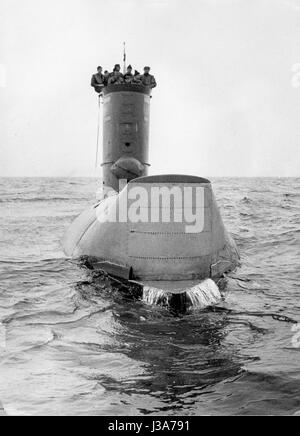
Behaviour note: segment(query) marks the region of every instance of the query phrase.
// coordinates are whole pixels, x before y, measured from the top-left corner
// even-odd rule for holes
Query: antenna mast
[[[126,72],[126,42],[123,43],[124,48],[123,57],[123,74],[127,73]]]

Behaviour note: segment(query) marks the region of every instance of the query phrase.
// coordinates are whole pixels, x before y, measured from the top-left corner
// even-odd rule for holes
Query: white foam
[[[168,303],[168,292],[166,291],[151,287],[147,286],[143,286],[143,300],[146,304],[153,305],[157,305],[161,303],[161,302],[165,300],[167,305]]]
[[[217,303],[221,300],[222,296],[221,295],[218,287],[214,281],[210,279],[206,279],[191,289],[187,291],[187,295],[191,302],[193,307],[198,308],[204,308],[213,305]]]
[[[198,308],[202,309],[215,304],[219,302],[222,297],[218,287],[212,279],[206,279],[195,286],[191,288],[186,289],[187,296],[190,301],[193,308]],[[148,286],[144,286],[143,291],[143,300],[146,304],[153,305],[158,305],[162,303],[168,305],[169,300],[171,292],[169,291]]]

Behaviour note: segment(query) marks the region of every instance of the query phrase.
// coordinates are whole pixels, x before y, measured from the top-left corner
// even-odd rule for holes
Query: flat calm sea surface
[[[241,253],[242,266],[229,278],[223,301],[217,307],[203,311],[195,310],[183,316],[174,316],[165,309],[126,299],[106,280],[65,258],[60,246],[60,240],[65,230],[76,216],[95,201],[96,179],[0,179],[0,402],[7,414],[34,415],[174,415],[259,414],[300,414],[300,324],[300,261],[300,179],[213,179],[213,186],[227,229],[233,234]]]

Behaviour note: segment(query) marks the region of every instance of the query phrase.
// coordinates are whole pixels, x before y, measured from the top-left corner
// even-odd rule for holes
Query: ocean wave
[[[73,201],[71,202],[84,200],[83,198],[65,197],[38,197],[28,198],[16,197],[12,197],[10,198],[4,198],[0,199],[0,203],[25,203],[46,202],[58,202],[62,201],[67,202]]]

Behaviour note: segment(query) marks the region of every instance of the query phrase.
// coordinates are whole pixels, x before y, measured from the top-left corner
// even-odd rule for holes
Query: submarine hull
[[[136,179],[127,184],[122,191],[102,200],[75,220],[64,237],[63,246],[67,255],[74,258],[85,256],[92,258],[98,266],[115,276],[137,281],[150,288],[163,289],[175,293],[182,293],[206,279],[218,280],[223,274],[236,268],[239,263],[239,253],[234,241],[225,229],[213,192],[211,184],[208,180],[189,176],[167,175],[144,177]],[[202,194],[199,201],[186,202],[183,195],[188,192],[198,192]],[[155,203],[153,192],[161,194]],[[187,218],[194,216],[194,222]]]

